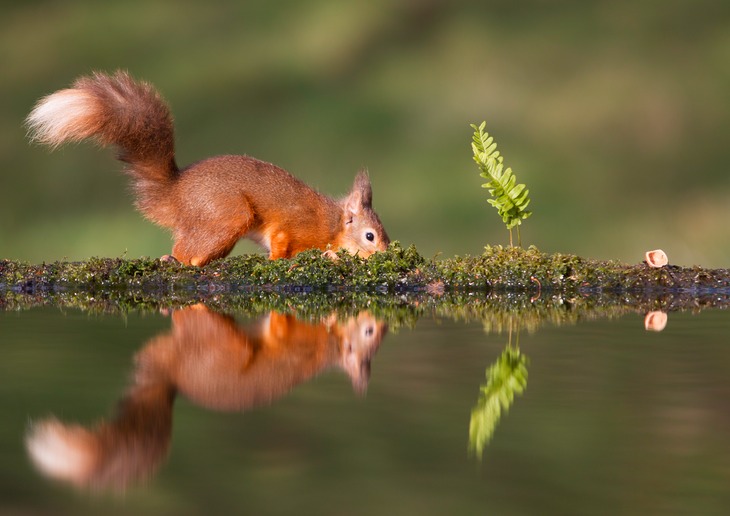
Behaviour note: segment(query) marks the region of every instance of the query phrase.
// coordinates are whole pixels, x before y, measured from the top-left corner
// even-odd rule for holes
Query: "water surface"
[[[200,306],[171,314],[91,315],[75,309],[41,308],[0,314],[0,337],[4,353],[0,399],[5,412],[0,427],[0,512],[31,514],[190,514],[231,512],[261,514],[722,514],[730,504],[730,383],[728,379],[730,314],[719,310],[671,313],[663,332],[645,331],[643,314],[520,330],[486,333],[481,322],[458,322],[448,317],[421,317],[413,328],[389,326],[363,311],[358,317],[297,319],[290,314],[223,314]],[[509,348],[526,357],[527,385],[498,419],[480,458],[470,448],[469,428],[488,370]]]

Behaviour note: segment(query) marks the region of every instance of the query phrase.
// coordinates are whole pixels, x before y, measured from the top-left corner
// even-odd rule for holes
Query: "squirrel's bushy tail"
[[[30,137],[35,141],[56,147],[67,141],[79,141],[89,138],[96,139],[101,145],[116,145],[120,152],[118,158],[128,164],[127,170],[135,179],[135,189],[145,190],[156,184],[165,183],[174,177],[178,170],[174,159],[174,134],[172,118],[169,109],[159,94],[150,84],[133,80],[127,72],[118,71],[111,75],[99,73],[77,79],[71,88],[60,90],[40,100],[26,119]]]

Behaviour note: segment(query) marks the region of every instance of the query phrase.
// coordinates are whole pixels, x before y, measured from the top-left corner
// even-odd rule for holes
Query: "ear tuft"
[[[367,170],[363,168],[357,175],[352,189],[360,192],[363,206],[367,207],[371,207],[372,203],[372,189],[371,184]]]
[[[356,176],[350,193],[346,199],[345,207],[348,212],[355,214],[359,213],[363,209],[370,208],[372,204],[372,189],[368,174],[366,170],[361,170]]]

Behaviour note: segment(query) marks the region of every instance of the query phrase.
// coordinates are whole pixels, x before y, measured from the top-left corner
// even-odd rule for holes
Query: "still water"
[[[124,316],[94,315],[73,309],[44,308],[0,313],[2,423],[0,427],[0,514],[348,514],[727,514],[730,506],[730,313],[718,310],[670,313],[663,332],[646,331],[643,313],[558,326],[546,323],[536,330],[486,332],[480,322],[459,322],[444,316],[421,317],[414,325],[391,327],[366,312],[346,318],[301,319],[275,312],[254,317],[243,313],[224,315],[200,305],[169,314],[131,312]]]

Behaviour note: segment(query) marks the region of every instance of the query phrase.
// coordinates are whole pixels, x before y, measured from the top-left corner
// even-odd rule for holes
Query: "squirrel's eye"
[[[374,233],[370,232],[366,232],[365,236],[367,240],[371,242],[374,241],[375,237]]]

